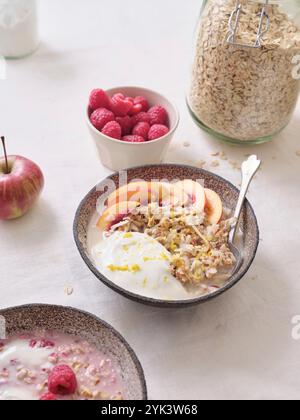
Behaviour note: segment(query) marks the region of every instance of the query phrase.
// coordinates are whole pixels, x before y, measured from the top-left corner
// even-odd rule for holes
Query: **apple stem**
[[[8,159],[7,154],[5,141],[5,137],[3,136],[1,136],[1,139],[4,152],[5,159],[6,165],[6,174],[10,173],[9,172],[9,170]]]

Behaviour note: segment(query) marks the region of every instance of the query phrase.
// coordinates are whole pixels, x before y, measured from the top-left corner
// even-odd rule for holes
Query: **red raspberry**
[[[133,126],[131,117],[127,116],[123,117],[117,117],[116,120],[119,124],[120,125],[122,130],[122,134],[123,136],[131,134],[132,128]]]
[[[103,108],[108,108],[109,106],[109,98],[105,91],[101,89],[96,89],[91,92],[89,102],[89,106],[92,111],[95,111],[96,109]]]
[[[56,344],[52,341],[44,339],[43,339],[40,341],[39,348],[53,348],[55,345]]]
[[[48,380],[48,389],[50,393],[57,395],[69,395],[74,394],[77,388],[77,382],[76,375],[70,367],[66,365],[57,365],[52,371],[49,375]]]
[[[37,340],[32,339],[31,341],[30,339],[29,346],[29,347],[34,348],[37,344]]]
[[[162,107],[160,106],[153,106],[148,112],[148,113],[150,117],[150,124],[151,126],[157,124],[167,125],[168,117],[167,111]]]
[[[126,116],[129,113],[133,106],[132,102],[126,98],[123,94],[116,94],[111,98],[110,103],[110,108],[115,115],[115,116],[122,117]]]
[[[148,102],[147,99],[146,99],[142,96],[137,96],[134,100],[134,105],[138,105],[138,104],[142,105],[142,112],[146,112],[148,111],[150,107]]]
[[[129,115],[133,116],[138,114],[138,113],[142,112],[143,107],[142,106],[141,104],[134,104],[129,113]]]
[[[145,142],[145,139],[143,137],[134,135],[128,135],[130,136],[125,136],[121,139],[124,141],[132,143],[141,143]]]
[[[45,400],[45,401],[47,400],[51,401],[52,399],[52,401],[56,400],[56,396],[50,392],[48,392],[41,396],[40,400]]]
[[[167,126],[159,124],[155,124],[157,125],[153,125],[150,129],[148,137],[149,137],[149,140],[154,140],[162,137],[169,133],[169,129]]]
[[[130,101],[133,105],[134,103],[134,98],[130,97],[126,97],[126,100]]]
[[[135,135],[143,137],[146,141],[148,140],[148,136],[150,128],[150,126],[148,123],[144,122],[139,122],[134,128],[132,134]]]
[[[141,122],[145,122],[150,124],[150,117],[147,112],[141,112],[131,118],[133,127],[137,125],[137,124]]]
[[[100,131],[103,129],[103,128],[107,123],[115,120],[115,118],[114,114],[110,111],[104,108],[102,108],[95,110],[91,115],[90,120],[94,127]]]
[[[107,136],[112,138],[120,140],[122,136],[122,131],[121,127],[119,123],[115,121],[110,121],[112,122],[107,123],[102,130],[102,133]]]

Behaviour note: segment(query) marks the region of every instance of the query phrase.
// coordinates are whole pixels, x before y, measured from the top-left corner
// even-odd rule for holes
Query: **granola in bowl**
[[[153,203],[146,206],[142,206],[137,208],[123,220],[126,222],[116,229],[127,232],[137,232],[144,233],[157,241],[167,249],[171,255],[170,264],[172,275],[180,281],[184,286],[197,286],[205,292],[209,291],[209,283],[213,280],[219,281],[226,278],[223,273],[220,277],[220,272],[228,271],[233,267],[235,260],[228,246],[228,238],[229,232],[234,223],[234,219],[223,219],[217,224],[210,224],[207,219],[204,212],[199,211],[196,207],[192,206],[188,208],[180,207],[173,208],[168,206],[163,207],[159,207],[157,203]],[[211,289],[217,288],[220,286],[211,286]]]

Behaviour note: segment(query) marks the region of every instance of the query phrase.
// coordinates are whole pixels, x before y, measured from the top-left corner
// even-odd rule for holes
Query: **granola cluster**
[[[150,204],[147,206],[138,207],[119,224],[114,227],[114,230],[126,232],[137,232],[144,233],[155,239],[165,247],[171,253],[171,268],[172,274],[186,286],[190,286],[204,284],[208,281],[210,281],[222,272],[227,271],[234,265],[235,259],[229,248],[228,241],[229,232],[235,221],[232,219],[222,220],[218,225],[210,225],[206,219],[205,213],[198,211],[195,207],[185,208],[181,207],[175,208],[167,207],[159,207],[158,204]]]

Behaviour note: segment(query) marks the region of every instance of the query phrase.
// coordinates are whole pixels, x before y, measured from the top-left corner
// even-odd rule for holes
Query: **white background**
[[[0,223],[0,304],[1,308],[26,303],[53,303],[73,306],[93,312],[116,327],[136,350],[145,370],[150,399],[197,399],[300,398],[300,342],[292,339],[292,317],[300,313],[300,229],[299,158],[295,153],[300,147],[300,107],[288,128],[273,143],[253,148],[233,148],[222,145],[199,130],[188,115],[185,100],[194,28],[200,9],[200,0],[159,0],[40,0],[41,46],[36,54],[26,59],[7,63],[7,80],[0,82],[0,132],[6,136],[10,154],[21,154],[36,161],[45,172],[46,186],[40,203],[25,217],[13,222]],[[207,167],[239,185],[239,172],[223,161],[218,169],[210,167],[213,152],[224,150],[231,160],[241,163],[247,153],[256,152],[263,160],[262,170],[251,188],[249,197],[257,213],[261,231],[261,243],[256,260],[248,275],[232,291],[203,306],[185,310],[163,310],[150,308],[128,301],[106,288],[92,275],[81,260],[73,242],[72,224],[75,211],[84,194],[110,171],[102,168],[84,122],[84,112],[89,92],[94,87],[110,88],[119,85],[140,85],[159,90],[177,103],[181,113],[181,124],[167,158],[168,162],[195,164],[200,160],[207,160]],[[63,289],[70,284],[74,289],[73,296],[67,296]],[[183,142],[189,142],[192,147],[184,147]]]

